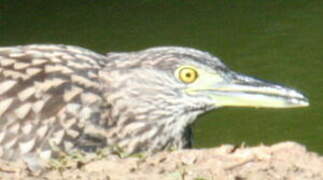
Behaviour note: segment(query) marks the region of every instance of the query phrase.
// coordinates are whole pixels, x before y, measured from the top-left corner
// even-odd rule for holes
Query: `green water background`
[[[297,88],[303,92],[309,97],[311,104],[310,108],[290,109],[263,109],[229,108],[218,109],[199,118],[195,125],[196,147],[211,147],[223,144],[240,144],[244,141],[247,145],[268,144],[284,141],[296,141],[306,145],[308,149],[323,154],[323,4],[321,0],[225,0],[219,1],[211,0],[67,0],[0,0],[0,46],[36,43],[59,43],[77,45],[91,49],[102,53],[110,51],[129,51],[138,50],[153,46],[169,45],[188,46],[208,51],[218,56],[230,67],[236,71],[260,78]]]

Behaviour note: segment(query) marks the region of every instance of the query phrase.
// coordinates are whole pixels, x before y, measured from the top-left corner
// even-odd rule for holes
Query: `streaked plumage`
[[[69,152],[75,149],[90,151],[109,146],[118,146],[129,153],[144,151],[154,151],[166,149],[172,147],[182,148],[191,146],[190,131],[190,126],[198,115],[221,106],[293,107],[308,105],[306,98],[294,90],[256,80],[236,73],[230,70],[215,57],[205,52],[189,48],[173,47],[159,47],[136,52],[124,53],[110,53],[103,55],[78,47],[62,45],[30,45],[26,46],[2,47],[0,51],[0,155],[3,159],[12,160],[32,156],[48,159],[57,155],[59,151]],[[191,81],[191,74],[186,75],[189,81],[185,82],[179,77],[183,67],[195,71],[197,77]]]

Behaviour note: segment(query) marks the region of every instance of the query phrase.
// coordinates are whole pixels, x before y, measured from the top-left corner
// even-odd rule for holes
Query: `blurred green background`
[[[323,26],[323,1],[319,0],[234,0],[136,0],[39,0],[1,0],[0,5],[0,46],[16,45],[34,43],[59,43],[77,45],[103,53],[110,51],[129,51],[138,50],[153,46],[169,45],[186,46],[208,51],[213,54],[219,56],[229,67],[239,72],[296,88],[303,92],[309,97],[311,104],[309,108],[291,109],[262,109],[228,108],[218,109],[199,118],[194,129],[196,137],[195,142],[195,147],[211,147],[223,144],[240,144],[244,141],[247,145],[268,144],[284,141],[296,141],[306,145],[309,150],[323,154]]]

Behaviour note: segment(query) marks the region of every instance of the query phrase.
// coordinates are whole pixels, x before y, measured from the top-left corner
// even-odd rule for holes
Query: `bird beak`
[[[303,107],[309,105],[308,99],[299,92],[293,89],[285,87],[246,76],[241,74],[235,73],[231,73],[229,77],[224,80],[219,81],[219,76],[212,74],[208,74],[208,82],[201,84],[197,84],[192,92],[194,91],[200,94],[200,93],[207,94],[214,102],[217,107],[229,106],[246,107],[255,107],[276,108],[280,108]],[[212,83],[213,80],[216,81]],[[205,85],[203,88],[203,84]]]

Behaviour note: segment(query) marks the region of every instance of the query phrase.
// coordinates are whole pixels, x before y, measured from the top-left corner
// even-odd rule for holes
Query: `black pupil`
[[[191,73],[187,73],[184,75],[188,78],[191,78],[192,74],[191,76]]]

